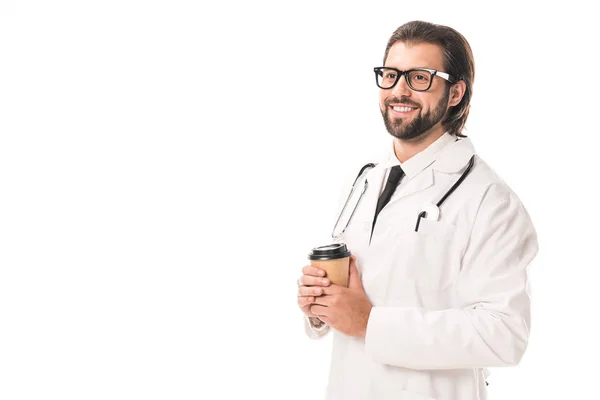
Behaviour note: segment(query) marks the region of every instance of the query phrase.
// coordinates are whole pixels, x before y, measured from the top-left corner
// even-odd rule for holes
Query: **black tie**
[[[381,194],[378,201],[372,227],[372,232],[373,232],[378,215],[384,207],[390,200],[399,183],[400,180],[404,174],[404,172],[399,165],[392,167],[388,177],[386,185],[383,192]]]

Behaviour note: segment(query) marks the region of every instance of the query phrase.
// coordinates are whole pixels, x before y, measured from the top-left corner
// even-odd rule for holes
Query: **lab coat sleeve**
[[[456,289],[460,304],[455,308],[432,311],[420,308],[374,307],[369,318],[365,341],[367,351],[375,362],[415,369],[451,369],[511,366],[519,363],[527,347],[531,322],[530,315],[530,290],[528,278],[529,265],[538,253],[538,244],[536,232],[527,212],[515,194],[506,185],[494,184],[487,189],[481,200],[472,228],[471,235],[462,259],[461,271],[456,283]]]
[[[318,328],[315,324],[315,318],[306,317],[304,322],[305,328],[305,332],[310,339],[319,339],[325,336],[329,333],[330,329],[329,325],[322,323]]]

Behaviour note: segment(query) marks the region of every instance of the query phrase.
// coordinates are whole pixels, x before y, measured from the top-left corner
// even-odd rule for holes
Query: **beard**
[[[393,99],[385,102],[385,109],[381,111],[386,128],[390,134],[396,138],[403,140],[411,140],[419,137],[436,125],[444,118],[449,99],[449,90],[448,88],[434,109],[422,115],[422,110],[418,104],[406,99],[401,100]],[[389,104],[404,104],[419,107],[419,113],[412,122],[407,123],[400,119],[392,120],[389,115]]]

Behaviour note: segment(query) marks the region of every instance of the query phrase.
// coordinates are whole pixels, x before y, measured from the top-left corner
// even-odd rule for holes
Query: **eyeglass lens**
[[[427,90],[431,83],[432,76],[428,71],[414,70],[406,73],[408,85],[415,90]],[[398,72],[391,69],[383,68],[378,70],[376,74],[378,86],[383,89],[388,89],[394,86],[399,78],[398,76]]]

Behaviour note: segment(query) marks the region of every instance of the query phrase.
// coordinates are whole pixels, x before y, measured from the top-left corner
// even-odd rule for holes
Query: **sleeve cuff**
[[[312,339],[320,338],[324,336],[328,333],[330,329],[329,325],[326,324],[317,318],[311,318],[305,316],[305,331],[308,336]]]
[[[395,342],[389,335],[393,335],[394,329],[385,322],[389,321],[388,310],[384,307],[373,307],[367,324],[365,339],[365,350],[372,360],[378,363],[387,364],[393,364],[392,359],[393,351],[390,351],[390,345]]]

